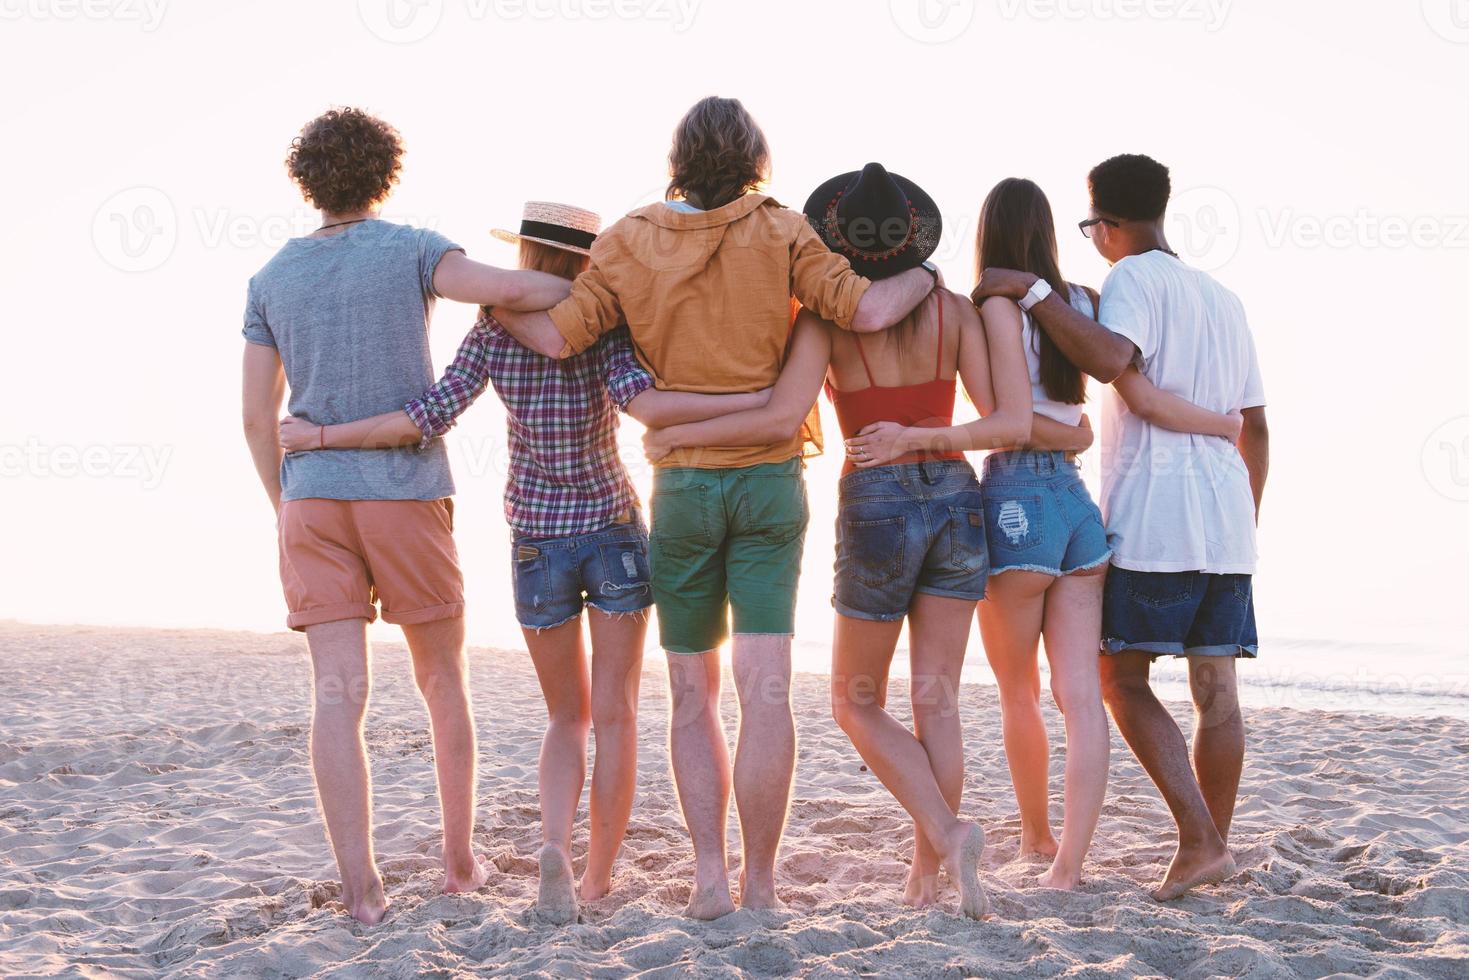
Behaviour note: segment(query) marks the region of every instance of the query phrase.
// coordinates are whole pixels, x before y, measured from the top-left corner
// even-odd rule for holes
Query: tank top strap
[[[935,380],[941,379],[944,350],[944,298],[939,295],[938,306],[938,351],[936,359]]]
[[[861,333],[853,332],[852,335],[865,370],[870,386],[876,387],[876,382],[865,354],[865,350],[862,341]]]

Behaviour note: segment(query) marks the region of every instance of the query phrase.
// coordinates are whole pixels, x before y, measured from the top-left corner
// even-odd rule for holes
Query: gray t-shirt
[[[329,237],[292,239],[250,280],[243,333],[249,342],[278,348],[290,388],[289,413],[317,424],[337,424],[398,410],[434,383],[427,331],[434,304],[433,273],[443,255],[461,248],[436,232],[373,219]],[[319,498],[346,500],[435,500],[455,493],[443,439],[435,440],[425,448],[315,451],[285,455],[281,475],[284,500]]]

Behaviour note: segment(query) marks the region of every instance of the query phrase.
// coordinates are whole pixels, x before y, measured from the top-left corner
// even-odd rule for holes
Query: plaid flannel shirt
[[[534,538],[564,537],[599,530],[612,524],[621,513],[638,505],[638,497],[619,455],[617,436],[619,414],[638,394],[655,386],[653,376],[639,363],[626,327],[613,331],[585,352],[558,361],[523,347],[492,317],[484,317],[473,326],[440,381],[404,408],[423,433],[425,445],[446,432],[491,383],[507,409],[510,464],[504,498],[507,521],[516,535]]]

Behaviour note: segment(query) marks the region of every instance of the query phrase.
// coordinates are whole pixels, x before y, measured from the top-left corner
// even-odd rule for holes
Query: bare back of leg
[[[353,917],[369,925],[381,920],[388,906],[372,846],[371,785],[362,728],[371,687],[370,662],[365,619],[351,619],[310,626],[305,629],[313,670],[311,757],[318,798],[342,881],[342,903]]]

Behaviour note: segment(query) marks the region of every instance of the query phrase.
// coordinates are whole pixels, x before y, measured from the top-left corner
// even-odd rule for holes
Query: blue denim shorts
[[[983,599],[989,566],[981,496],[973,468],[965,461],[944,460],[877,467],[848,474],[840,482],[836,542],[834,608],[847,617],[875,621],[892,621],[904,619],[917,592],[972,601]]]
[[[992,576],[1011,570],[1026,570],[1054,576],[1066,575],[1104,565],[1111,555],[1101,514],[1079,475],[1079,465],[1060,452],[1016,450],[991,454],[985,461],[982,485]]]
[[[1242,574],[1176,573],[1143,572],[1113,567],[1106,582],[1103,604],[1103,652],[1110,655],[1129,650],[1160,656],[1206,656],[1255,658],[1259,652],[1254,610],[1251,576]]]
[[[512,544],[512,569],[517,619],[522,627],[537,630],[553,628],[578,617],[586,605],[612,615],[644,612],[653,604],[648,558],[648,531],[639,513],[634,511],[626,523],[614,524],[601,530],[563,538],[514,538]]]

